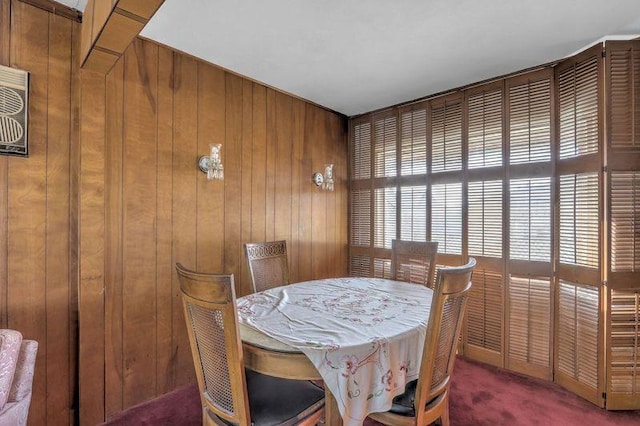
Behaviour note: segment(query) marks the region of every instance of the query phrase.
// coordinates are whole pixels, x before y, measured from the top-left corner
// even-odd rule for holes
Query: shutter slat
[[[400,231],[400,239],[414,241],[426,241],[427,231],[427,190],[426,185],[402,187],[400,189],[401,214]]]
[[[431,240],[439,242],[438,249],[438,253],[458,254],[462,253],[462,183],[451,183],[449,184],[443,184],[433,185],[431,189],[432,212],[431,213]]]
[[[467,331],[466,336],[468,344],[502,353],[503,294],[503,279],[501,274],[483,269],[476,268],[473,273],[472,282],[467,310]]]
[[[470,96],[468,100],[468,149],[469,153],[468,166],[471,169],[486,167],[498,166],[502,166],[502,128],[503,124],[502,109],[502,89],[497,89],[489,92],[481,92]]]
[[[611,172],[610,211],[611,254],[611,272],[640,272],[640,172]]]
[[[352,246],[364,246],[369,247],[371,244],[371,190],[351,190],[351,218],[350,222],[351,226],[351,231],[350,233]]]
[[[638,409],[640,398],[640,291],[625,291],[611,290],[610,306],[610,322],[611,344],[609,348],[609,368],[607,394],[614,398],[617,393],[629,401],[635,401],[637,403],[618,408]]]
[[[551,86],[549,78],[511,87],[509,91],[509,130],[510,164],[518,164],[545,161],[550,160],[551,142]]]
[[[397,123],[396,116],[379,119],[374,121],[374,177],[387,177],[396,176],[396,155]]]
[[[637,44],[620,48],[615,48],[615,44],[607,44],[609,59],[609,112],[610,118],[609,129],[610,147],[613,151],[628,152],[640,152],[640,109],[637,105],[640,95],[640,49]]]
[[[432,164],[431,169],[434,173],[446,171],[458,170],[462,170],[462,102],[458,101],[446,102],[441,106],[433,107],[431,111],[432,127],[431,137],[432,145]]]
[[[549,262],[551,245],[551,206],[550,177],[531,179],[515,179],[510,181],[510,258],[512,259]]]
[[[356,125],[353,130],[353,152],[351,156],[352,176],[353,179],[369,179],[371,176],[371,126],[369,122]]]
[[[401,115],[401,176],[425,174],[427,171],[426,118],[426,108],[417,110],[406,112]]]
[[[370,277],[370,266],[371,262],[369,257],[354,255],[350,256],[350,276]]]
[[[469,182],[468,187],[468,235],[469,255],[476,256],[482,256],[502,258],[502,238],[503,221],[502,214],[502,181],[491,181]]]
[[[387,248],[391,249],[392,240],[396,238],[396,188],[392,187],[375,189],[374,223],[374,247]]]

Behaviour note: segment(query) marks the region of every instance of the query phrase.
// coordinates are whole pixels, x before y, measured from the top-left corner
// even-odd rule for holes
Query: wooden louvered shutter
[[[601,208],[602,130],[602,44],[588,50],[556,66],[558,110],[558,131],[559,137],[556,160],[558,205],[556,222],[556,292],[558,300],[555,315],[555,363],[554,378],[556,382],[596,404],[603,407],[604,375],[604,318],[601,318],[603,296],[601,262],[601,224],[603,220],[603,212]]]
[[[552,378],[552,272],[552,228],[551,145],[553,129],[552,71],[547,69],[515,77],[506,81],[507,122],[508,190],[505,204],[508,208],[508,251],[506,300],[505,357],[506,367],[512,370],[547,379]]]
[[[468,256],[476,258],[477,264],[473,276],[473,284],[467,306],[466,321],[466,329],[464,335],[464,350],[465,356],[502,367],[504,358],[503,344],[504,322],[504,276],[503,243],[504,205],[503,188],[505,175],[503,150],[504,138],[504,81],[487,84],[468,90],[466,94],[466,144],[465,148],[467,171],[467,223],[466,232]]]
[[[459,93],[432,101],[430,107],[430,130],[431,152],[429,188],[431,205],[430,240],[438,242],[438,266],[447,265],[457,265],[462,263],[463,245],[463,212],[462,208],[464,175],[462,159],[463,121],[463,99]]]
[[[426,175],[427,171],[427,114],[426,107],[420,107],[401,112],[400,117],[400,135],[401,139],[400,143],[401,159],[400,172],[402,176]]]
[[[371,182],[372,178],[372,126],[369,119],[366,117],[358,121],[351,123],[350,150],[350,174],[351,182],[349,218],[350,229],[349,236],[350,254],[349,273],[353,276],[371,276],[372,272],[372,198]]]
[[[640,41],[607,41],[606,46],[606,80],[608,101],[607,166],[608,187],[605,201],[608,220],[608,250],[606,277],[610,293],[608,311],[606,408],[611,409],[640,409],[640,191]]]
[[[401,206],[400,207],[401,214],[400,225],[400,239],[412,241],[426,241],[427,231],[427,190],[426,185],[416,185],[414,186],[402,186],[400,189],[401,194],[400,199]]]

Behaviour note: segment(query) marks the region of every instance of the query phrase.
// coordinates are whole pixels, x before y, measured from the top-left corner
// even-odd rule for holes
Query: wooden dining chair
[[[289,271],[287,253],[286,240],[260,243],[246,243],[244,246],[249,268],[252,284],[254,292],[259,292],[267,289],[289,284]]]
[[[324,411],[324,391],[310,382],[284,379],[264,375],[244,368],[243,351],[238,325],[233,275],[217,275],[200,273],[188,270],[178,263],[176,267],[179,279],[187,328],[200,394],[203,413],[203,425],[225,425],[234,424],[243,426],[280,425],[313,425],[322,418]]]
[[[465,309],[471,284],[471,275],[476,263],[473,257],[466,265],[455,267],[443,267],[438,270],[429,318],[418,379],[407,384],[403,394],[394,398],[392,408],[387,412],[370,414],[371,418],[383,424],[397,426],[418,425],[422,426],[430,424],[440,419],[443,426],[449,425],[449,402],[450,382],[455,360],[457,347]]]
[[[433,289],[435,275],[437,251],[438,249],[438,242],[432,241],[426,241],[422,242],[414,241],[392,240],[392,259],[391,263],[392,279],[405,282],[421,284]]]

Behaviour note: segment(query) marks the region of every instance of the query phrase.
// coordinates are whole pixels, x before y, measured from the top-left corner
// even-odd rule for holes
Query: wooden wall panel
[[[77,117],[72,109],[73,100],[72,77],[72,51],[78,26],[72,21],[21,2],[0,0],[0,64],[30,71],[29,134],[29,158],[1,156],[0,161],[0,326],[16,329],[27,339],[38,340],[39,346],[34,381],[34,391],[29,419],[31,424],[68,424],[73,417],[71,410],[74,395],[76,342],[71,321],[75,317],[73,305],[75,291],[70,283],[75,282],[70,275],[71,266],[75,263],[75,251],[71,251],[70,190],[71,183],[70,142]]]
[[[105,271],[106,314],[104,355],[107,362],[105,396],[107,417],[136,403],[195,381],[174,265],[179,262],[202,271],[235,274],[237,296],[251,292],[243,249],[243,243],[284,238],[289,244],[291,268],[297,281],[346,274],[346,251],[347,189],[338,187],[335,192],[322,191],[311,183],[311,175],[329,162],[336,163],[336,176],[346,177],[346,138],[341,117],[177,52],[138,38],[106,77],[105,152],[106,267],[116,271]],[[197,158],[208,153],[210,143],[222,143],[222,158],[225,169],[224,181],[209,181],[197,168]],[[82,397],[101,398],[99,393]]]

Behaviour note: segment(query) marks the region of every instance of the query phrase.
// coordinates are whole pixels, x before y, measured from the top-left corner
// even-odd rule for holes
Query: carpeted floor
[[[460,358],[457,360],[452,383],[450,417],[452,426],[483,425],[506,425],[570,426],[597,425],[640,426],[640,411],[608,411],[601,409],[554,384],[513,374],[500,369]],[[201,425],[201,412],[197,386],[189,386],[129,409],[112,417],[105,425],[154,425],[158,426]],[[368,419],[364,426],[373,426],[379,424]]]

